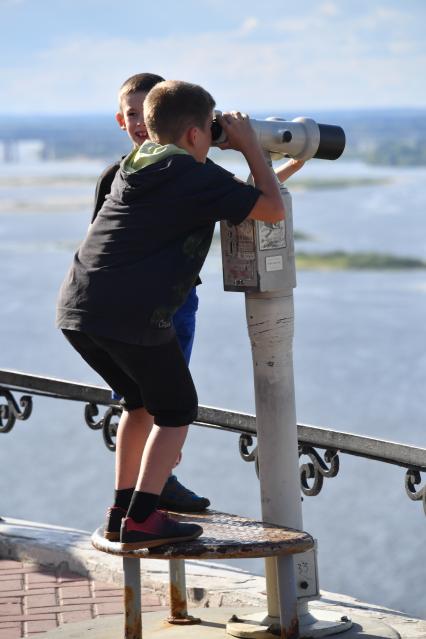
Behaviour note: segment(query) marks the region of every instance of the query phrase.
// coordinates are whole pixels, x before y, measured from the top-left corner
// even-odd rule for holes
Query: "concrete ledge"
[[[99,552],[92,547],[90,540],[91,532],[8,518],[0,519],[0,558],[31,562],[44,567],[63,567],[64,571],[72,571],[95,580],[122,585],[122,559]],[[215,607],[252,606],[266,609],[265,578],[223,564],[219,565],[204,561],[186,561],[186,576],[189,602],[194,606]],[[311,612],[315,615],[315,609],[330,609],[348,616],[366,613],[373,619],[382,621],[398,632],[402,639],[426,639],[426,620],[413,619],[400,612],[363,602],[348,596],[321,591],[321,599],[310,603]],[[141,561],[143,586],[150,589],[165,600],[168,594],[168,561],[148,559]]]
[[[109,582],[119,585],[123,585],[122,559],[96,550],[92,547],[90,539],[91,534],[85,531],[36,523],[17,519],[6,518],[0,521],[0,557],[35,563],[47,567],[55,567],[62,566],[66,569],[99,581]],[[186,578],[189,601],[195,604],[213,607],[225,605],[266,605],[265,578],[223,564],[219,566],[210,562],[202,561],[186,561]],[[146,559],[141,562],[143,585],[164,596],[168,597],[169,565],[168,560]]]

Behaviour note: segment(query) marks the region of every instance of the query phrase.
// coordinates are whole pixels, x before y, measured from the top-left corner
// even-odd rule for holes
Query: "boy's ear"
[[[197,127],[193,126],[193,127],[188,128],[186,132],[186,137],[187,141],[191,146],[195,146],[198,136],[198,131]]]
[[[115,116],[115,118],[118,124],[122,130],[126,130],[126,126],[124,117],[122,113],[121,112],[117,112]]]

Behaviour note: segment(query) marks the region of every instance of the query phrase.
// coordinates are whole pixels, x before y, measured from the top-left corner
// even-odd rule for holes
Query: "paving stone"
[[[26,573],[25,577],[28,583],[32,585],[38,583],[56,583],[57,580],[55,575],[51,573],[31,572],[27,574]]]
[[[6,600],[6,603],[0,603],[0,621],[4,616],[9,615],[22,614],[21,605],[21,601],[19,597],[16,601],[11,602]]]
[[[25,614],[5,615],[2,621],[18,622],[47,620],[56,619],[56,615],[55,612],[48,611],[40,613],[33,613]]]
[[[57,583],[59,583],[60,587],[66,589],[72,589],[78,587],[82,587],[86,585],[87,585],[90,580],[88,579],[83,579],[80,577],[74,577],[74,579],[72,579],[60,582],[57,579]]]
[[[118,589],[118,587],[115,587],[109,583],[99,582],[94,582],[94,586],[96,590],[105,590]]]
[[[101,603],[96,606],[98,615],[110,615],[119,614],[123,612],[123,603],[121,602],[117,603],[113,602],[107,603]]]
[[[69,623],[87,620],[92,619],[94,615],[93,615],[91,610],[83,610],[81,611],[65,611],[61,613],[60,617],[61,623]]]
[[[64,587],[62,584],[59,590],[60,598],[66,600],[64,599],[83,597],[89,597],[91,594],[89,584],[87,581],[84,585],[80,585],[71,587]]]
[[[0,626],[0,639],[21,639],[22,636],[20,627],[12,628],[1,628]]]
[[[2,621],[4,620],[0,621],[0,627],[1,629],[10,628],[21,628],[21,622],[11,621]]]
[[[0,597],[0,605],[11,603],[18,603],[22,600],[21,599],[19,595],[10,595],[7,593],[2,593]],[[1,608],[0,610],[0,615],[1,613]]]
[[[56,620],[44,620],[42,621],[30,621],[26,623],[26,632],[29,634],[42,633],[57,627],[57,623]]]
[[[4,593],[7,593],[11,591],[21,590],[22,588],[22,583],[20,579],[16,579],[12,580],[8,580],[0,581],[0,591],[4,597]]]
[[[3,558],[0,562],[0,571],[10,569],[12,569],[16,567],[18,568],[22,566],[22,563],[18,561],[10,560],[4,560]]]
[[[28,594],[25,598],[26,605],[28,610],[30,611],[35,608],[55,606],[57,605],[56,597],[54,593],[50,594],[38,594]]]

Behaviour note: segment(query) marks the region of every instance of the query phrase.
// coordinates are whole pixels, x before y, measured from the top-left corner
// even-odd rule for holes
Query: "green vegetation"
[[[335,251],[326,253],[313,253],[299,252],[296,256],[296,264],[299,269],[326,270],[381,270],[422,269],[426,268],[426,261],[417,258],[394,256],[396,255],[373,253],[349,253],[342,251]]]
[[[378,164],[396,166],[415,166],[426,165],[426,140],[416,140],[411,143],[401,142],[388,142],[377,146],[364,154],[363,158],[367,163],[374,164]]]
[[[293,237],[295,241],[315,241],[315,238],[311,235],[308,234],[304,232],[295,230],[293,233]]]

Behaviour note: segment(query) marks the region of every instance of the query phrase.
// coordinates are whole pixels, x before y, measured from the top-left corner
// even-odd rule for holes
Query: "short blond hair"
[[[193,126],[203,128],[215,105],[213,97],[204,89],[197,85],[181,81],[168,80],[156,84],[150,91],[144,103],[144,118],[150,139],[156,142],[167,143],[176,143],[188,127]]]
[[[122,101],[125,96],[132,95],[138,92],[143,92],[148,93],[157,83],[164,81],[164,78],[158,75],[150,73],[139,73],[128,78],[120,87],[118,95],[118,99],[120,112],[122,112]]]

